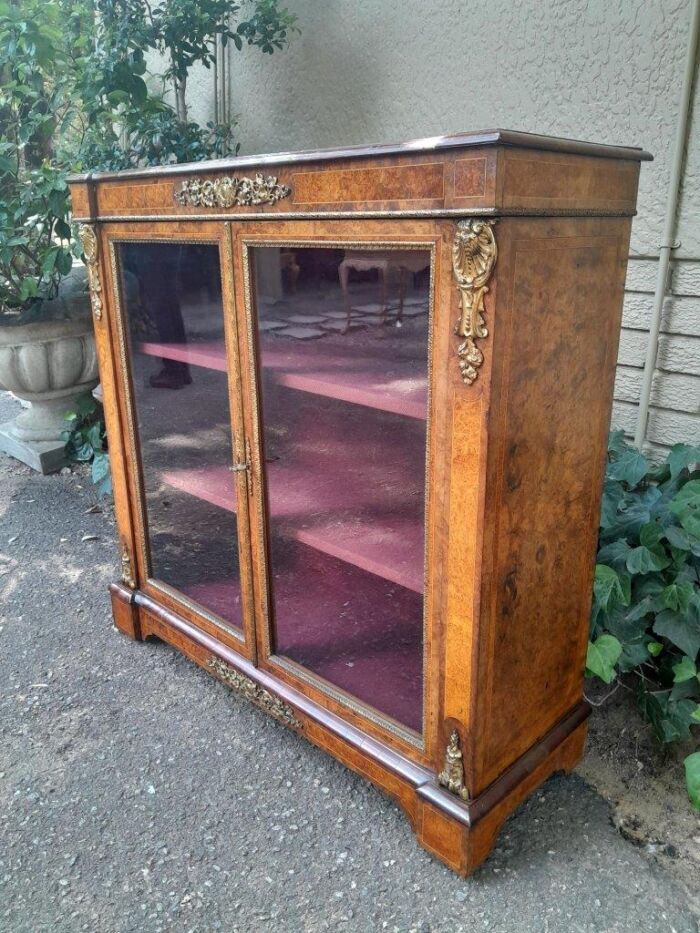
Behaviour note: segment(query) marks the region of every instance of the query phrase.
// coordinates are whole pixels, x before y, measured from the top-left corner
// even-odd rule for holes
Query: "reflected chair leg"
[[[350,327],[351,321],[352,308],[349,294],[348,285],[349,268],[345,261],[340,263],[338,271],[340,283],[343,292],[346,315],[346,321],[345,326],[342,332],[344,334],[348,332]]]
[[[381,316],[381,325],[385,325],[387,322],[388,311],[387,302],[387,276],[388,272],[387,267],[383,266],[378,269],[381,285],[381,303],[382,307]]]
[[[402,326],[403,320],[404,301],[406,292],[406,286],[407,270],[402,267],[399,271],[399,304],[396,322],[397,326]]]
[[[297,284],[300,272],[300,266],[294,262],[290,267],[290,291],[296,294]]]

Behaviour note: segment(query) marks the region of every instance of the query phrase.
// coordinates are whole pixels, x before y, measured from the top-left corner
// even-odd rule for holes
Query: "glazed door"
[[[134,452],[130,475],[141,588],[199,624],[215,628],[218,636],[253,654],[251,591],[246,479],[247,457],[242,424],[236,328],[232,289],[229,230],[221,225],[209,224],[187,229],[187,237],[163,224],[157,236],[142,237],[138,224],[108,229],[111,271],[116,298],[115,341],[122,355],[124,417],[131,437],[128,445]]]
[[[269,236],[244,229],[236,237],[236,270],[244,284],[239,293],[239,327],[247,329],[247,356],[251,371],[251,434],[254,456],[254,534],[258,549],[259,588],[258,661],[342,715],[361,718],[364,726],[421,748],[425,731],[425,636],[426,470],[429,400],[429,343],[434,243],[373,238],[359,242],[327,233],[324,238],[285,238],[268,225]]]

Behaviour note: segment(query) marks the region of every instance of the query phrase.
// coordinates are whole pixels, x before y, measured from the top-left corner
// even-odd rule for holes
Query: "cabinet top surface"
[[[514,131],[496,129],[477,132],[429,137],[396,144],[364,145],[350,147],[240,156],[225,159],[133,169],[116,172],[95,172],[70,176],[71,183],[157,176],[182,175],[257,167],[290,165],[308,162],[335,162],[343,160],[430,153],[442,150],[467,149],[477,147],[512,147],[603,158],[636,161],[647,161],[653,158],[649,153],[637,147],[622,147]]]

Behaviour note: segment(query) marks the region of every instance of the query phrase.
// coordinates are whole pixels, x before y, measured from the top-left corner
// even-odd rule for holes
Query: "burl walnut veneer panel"
[[[486,476],[486,531],[489,566],[484,573],[478,686],[475,693],[473,788],[477,794],[581,699],[588,629],[589,593],[594,559],[630,229],[630,220],[510,220],[499,231],[498,313],[493,325],[494,366],[488,424],[489,452]]]

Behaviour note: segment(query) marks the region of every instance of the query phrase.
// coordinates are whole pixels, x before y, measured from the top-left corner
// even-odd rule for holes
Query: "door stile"
[[[262,427],[260,421],[258,357],[252,296],[254,292],[254,271],[250,268],[248,248],[241,242],[245,228],[241,225],[228,225],[233,256],[233,281],[239,284],[235,290],[235,309],[239,339],[239,373],[244,424],[245,454],[249,467],[246,476],[247,483],[248,523],[253,600],[250,618],[258,663],[266,661],[270,653],[268,622],[270,607],[267,569],[270,565],[267,532],[267,508]]]
[[[135,420],[131,395],[131,381],[126,348],[126,333],[119,275],[117,264],[114,241],[119,238],[119,228],[108,224],[103,227],[104,261],[107,272],[108,305],[110,309],[109,320],[112,335],[111,340],[115,358],[114,407],[121,426],[120,437],[124,447],[126,468],[123,472],[130,509],[132,536],[132,574],[136,589],[144,589],[148,576],[148,568],[145,550],[147,531],[145,510],[142,506],[140,464],[141,457],[138,439],[134,426]],[[111,448],[110,427],[106,417],[108,440]]]
[[[250,510],[249,498],[252,491],[253,470],[251,460],[251,447],[246,430],[244,417],[243,382],[241,375],[241,346],[236,307],[236,278],[233,265],[233,238],[232,225],[228,222],[223,225],[223,236],[220,242],[224,321],[228,374],[229,407],[231,416],[233,463],[238,503],[238,547],[241,576],[242,620],[247,655],[254,663],[257,657],[251,541]],[[244,464],[246,469],[236,469]]]
[[[80,237],[84,244],[89,271],[93,322],[103,402],[105,425],[109,440],[110,466],[118,540],[121,583],[131,590],[137,589],[140,578],[136,532],[133,500],[129,490],[129,477],[126,465],[125,451],[129,449],[128,433],[120,404],[119,378],[120,362],[115,356],[117,346],[115,321],[116,311],[109,259],[108,238],[101,224],[81,224]],[[92,238],[94,253],[92,257],[86,241]]]

